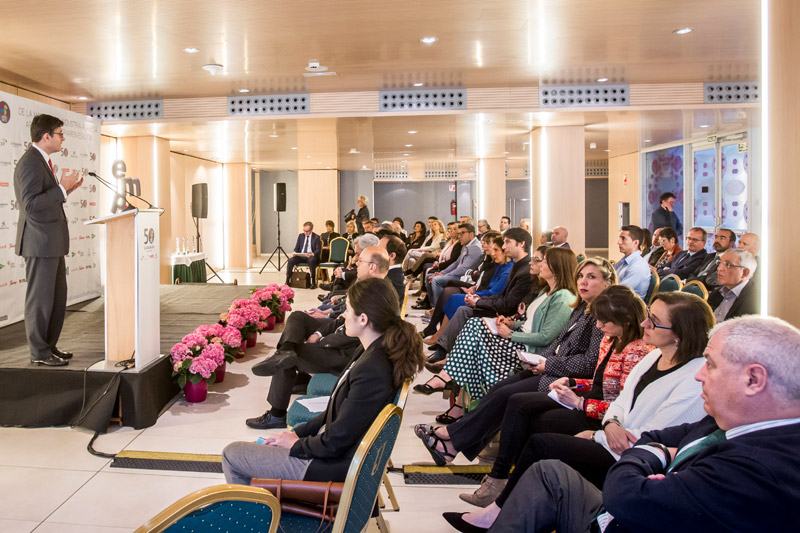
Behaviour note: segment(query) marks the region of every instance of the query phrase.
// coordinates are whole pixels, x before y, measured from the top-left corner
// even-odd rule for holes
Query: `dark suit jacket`
[[[290,456],[312,460],[303,479],[315,481],[344,481],[351,461],[362,438],[384,406],[393,402],[397,390],[393,383],[393,367],[382,345],[383,338],[379,338],[365,351],[356,355],[350,367],[335,390],[325,411],[305,424],[299,426],[294,430],[300,438],[290,449]],[[326,430],[318,434],[324,424]]]
[[[651,220],[653,226],[652,231],[664,227],[672,227],[679,236],[682,232],[682,225],[676,213],[672,212],[665,208],[660,207],[654,211],[652,215]]]
[[[709,275],[717,271],[717,267],[713,267],[708,273],[701,275],[702,272],[712,263],[717,259],[717,253],[707,253],[705,258],[701,264],[687,277],[687,281],[692,281],[697,280],[704,284],[709,290],[713,290],[715,287],[719,287],[719,283],[709,286],[707,279]]]
[[[402,306],[402,304],[405,292],[405,278],[403,274],[402,267],[398,267],[396,268],[390,268],[387,275],[386,279],[390,281],[393,287],[396,291],[398,295],[400,305]]]
[[[31,146],[20,158],[14,172],[15,195],[19,206],[19,215],[15,246],[15,253],[24,257],[58,257],[67,255],[69,248],[69,234],[67,221],[63,207],[65,201],[64,195],[46,161],[35,147]]]
[[[520,303],[530,291],[531,286],[530,273],[530,257],[529,255],[515,263],[511,271],[505,288],[498,294],[479,299],[476,304],[474,316],[494,316],[497,314],[504,316],[510,316],[515,314]]]
[[[759,314],[759,304],[760,296],[758,293],[758,287],[751,279],[743,288],[740,294],[734,301],[724,319],[728,319],[750,314]],[[708,301],[709,306],[715,309],[719,306],[723,298],[721,294],[721,287],[712,292],[709,296]]]
[[[310,242],[311,251],[318,260],[320,258],[321,248],[321,240],[320,236],[312,232]],[[296,253],[302,253],[306,238],[305,234],[301,232],[298,236],[296,244],[294,251]]]
[[[758,531],[769,532],[794,530],[795,510],[800,499],[800,460],[797,453],[797,444],[800,440],[800,423],[750,432],[709,446],[686,458],[661,480],[648,479],[649,475],[664,473],[659,459],[649,451],[635,447],[625,451],[609,471],[603,489],[603,501],[606,508],[615,518],[605,532],[665,532]],[[681,447],[718,429],[711,416],[698,422],[644,433],[638,443],[657,442],[670,447]]]
[[[703,262],[708,253],[703,249],[691,256],[690,257],[688,249],[680,252],[665,266],[658,270],[659,277],[663,277],[671,274],[675,274],[681,279],[685,279]]]

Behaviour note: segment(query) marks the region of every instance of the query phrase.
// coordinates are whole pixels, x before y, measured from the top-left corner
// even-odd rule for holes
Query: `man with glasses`
[[[327,318],[315,318],[301,311],[295,311],[289,315],[274,354],[253,366],[252,372],[257,376],[272,376],[267,400],[271,408],[259,417],[247,419],[246,426],[256,429],[286,428],[286,414],[296,381],[299,373],[313,374],[322,373],[340,374],[362,346],[358,338],[348,336],[345,328],[343,315],[335,320]],[[364,249],[357,260],[358,279],[376,278],[383,279],[387,276],[390,259],[386,250],[377,246],[371,246]]]
[[[750,282],[757,268],[756,259],[751,253],[743,249],[730,249],[722,254],[718,270],[718,279],[721,287],[709,295],[708,302],[714,311],[717,322],[744,315],[755,314],[759,313],[759,297],[756,285]]]
[[[716,254],[707,254],[705,259],[691,275],[687,277],[686,281],[692,281],[697,280],[704,284],[710,291],[720,286],[718,279],[717,270],[722,254],[726,251],[734,246],[736,242],[736,235],[732,230],[725,228],[719,228],[714,235],[713,247]]]
[[[666,265],[658,270],[658,274],[661,278],[674,273],[680,279],[685,279],[701,265],[707,254],[704,248],[707,237],[707,233],[703,228],[695,227],[690,230],[686,239],[687,249],[680,252]]]
[[[427,291],[430,298],[431,307],[435,307],[439,297],[443,290],[449,280],[457,280],[469,270],[476,268],[480,259],[482,253],[482,249],[479,241],[475,236],[475,229],[473,225],[468,223],[461,223],[458,231],[459,241],[462,246],[461,251],[457,260],[445,269],[435,274],[427,280]]]
[[[30,348],[32,365],[61,366],[67,365],[72,353],[59,350],[56,345],[64,322],[67,297],[67,287],[65,257],[69,251],[69,229],[63,206],[69,194],[76,190],[82,183],[77,173],[67,174],[60,180],[56,176],[50,155],[60,151],[64,140],[63,121],[54,116],[42,114],[34,117],[31,124],[31,145],[19,160],[14,172],[15,195],[19,206],[19,215],[14,253],[24,257],[27,283],[24,314],[26,334]]]

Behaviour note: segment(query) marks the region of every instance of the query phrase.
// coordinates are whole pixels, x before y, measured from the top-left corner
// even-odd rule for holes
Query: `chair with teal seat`
[[[331,395],[339,378],[332,374],[315,374],[311,378],[307,387],[307,393],[297,399],[308,399]],[[307,422],[319,414],[310,411],[298,401],[294,401],[290,405],[287,411],[287,426],[294,427],[303,424]]]
[[[347,260],[347,254],[350,244],[349,239],[342,237],[336,237],[330,241],[329,248],[329,257],[327,262],[320,263],[317,268],[317,276],[319,277],[322,269],[328,270],[332,270],[338,267],[344,267]]]
[[[660,281],[659,277],[656,273],[651,271],[650,280],[649,286],[644,300],[647,305],[651,303],[654,295],[659,291]]]
[[[343,487],[342,494],[330,532],[334,533],[359,533],[364,530],[373,514],[380,484],[399,431],[401,421],[402,411],[398,406],[388,404],[380,413],[362,439],[350,465]],[[295,533],[316,532],[320,530],[320,520],[284,511],[281,515],[280,526],[283,531]],[[259,486],[259,479],[253,479],[250,486]]]
[[[149,520],[134,533],[156,533],[165,532],[174,533],[200,531],[257,531],[267,533],[276,533],[281,516],[280,506],[276,497],[265,489],[249,486],[224,484],[213,486],[198,490],[180,499]]]
[[[669,292],[680,291],[682,288],[682,283],[680,279],[674,274],[669,275],[664,277],[660,281],[658,292]]]
[[[709,299],[708,298],[708,291],[706,287],[698,280],[693,280],[684,285],[681,290],[683,292],[687,292],[698,296],[705,300]]]

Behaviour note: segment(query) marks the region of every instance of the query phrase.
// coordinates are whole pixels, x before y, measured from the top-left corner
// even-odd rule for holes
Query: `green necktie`
[[[669,467],[668,471],[672,471],[677,465],[690,456],[714,444],[727,440],[726,435],[724,430],[718,429],[705,437],[694,445],[680,451],[673,460]]]

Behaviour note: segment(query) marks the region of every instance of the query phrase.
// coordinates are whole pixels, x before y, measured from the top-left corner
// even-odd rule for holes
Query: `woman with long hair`
[[[415,222],[413,228],[413,232],[408,236],[409,243],[408,250],[420,248],[426,240],[427,229],[424,222],[419,220]]]
[[[404,272],[419,271],[423,265],[434,262],[441,247],[442,241],[447,238],[442,222],[438,220],[432,220],[430,226],[430,231],[426,236],[424,223],[421,236],[416,237],[416,225],[423,223],[419,220],[415,225],[415,230],[414,239],[420,241],[418,246],[410,248],[403,262],[403,268]]]
[[[708,333],[715,324],[713,312],[705,300],[689,293],[667,292],[656,295],[642,324],[645,330],[643,341],[656,347],[631,370],[622,393],[608,407],[600,428],[581,431],[574,436],[552,433],[536,433],[530,437],[518,460],[507,484],[496,501],[484,509],[471,513],[445,513],[445,518],[460,531],[479,531],[475,527],[488,528],[494,521],[522,475],[537,461],[552,459],[559,460],[571,467],[601,490],[608,470],[626,449],[631,447],[647,431],[696,422],[706,416],[701,383],[693,378],[704,363],[703,355],[708,339]]]
[[[616,272],[608,260],[595,257],[585,259],[578,267],[574,276],[578,289],[578,299],[566,325],[555,340],[540,354],[545,360],[536,365],[527,365],[527,368],[495,384],[482,399],[478,407],[447,427],[435,427],[424,424],[416,425],[415,432],[439,465],[452,461],[459,452],[472,461],[486,446],[500,428],[509,400],[514,394],[529,392],[547,392],[549,385],[562,377],[589,378],[596,367],[603,332],[596,325],[596,321],[588,312],[588,306],[607,288],[618,283]],[[551,250],[569,250],[556,248]]]
[[[390,282],[384,279],[372,278],[358,281],[348,290],[344,324],[348,335],[359,339],[362,347],[343,372],[324,412],[305,424],[288,431],[269,434],[263,444],[236,441],[223,450],[223,469],[228,483],[249,484],[253,477],[322,481],[343,481],[361,439],[383,407],[393,401],[399,388],[423,368],[424,358],[421,341],[414,327],[400,318],[397,312],[399,305],[397,293]]]

